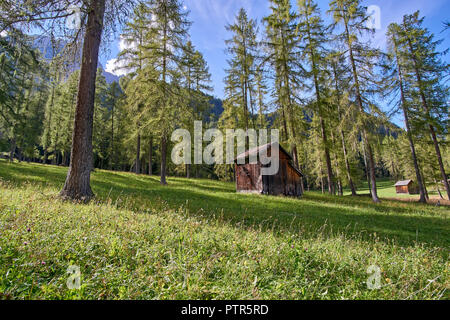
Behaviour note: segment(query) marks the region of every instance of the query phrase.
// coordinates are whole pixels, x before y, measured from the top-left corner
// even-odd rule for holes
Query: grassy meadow
[[[450,208],[385,200],[380,204],[373,204],[368,197],[332,197],[313,192],[307,193],[302,199],[236,194],[234,184],[205,180],[170,178],[168,187],[160,186],[158,177],[96,170],[92,176],[92,186],[97,198],[87,205],[61,201],[57,196],[66,176],[67,168],[23,163],[9,163],[0,159],[0,299],[449,299]],[[67,288],[68,266],[79,266],[81,273],[81,289]],[[371,276],[366,270],[373,265],[380,267],[380,289],[369,290],[365,281]],[[391,182],[386,182],[386,191],[393,187]]]

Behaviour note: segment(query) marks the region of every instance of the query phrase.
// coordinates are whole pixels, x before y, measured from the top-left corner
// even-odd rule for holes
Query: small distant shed
[[[246,193],[254,193],[272,195],[281,195],[298,197],[302,196],[302,190],[301,186],[303,174],[292,164],[292,156],[283,148],[278,143],[279,161],[279,169],[277,174],[273,175],[262,175],[261,169],[265,166],[260,161],[259,156],[257,163],[252,164],[248,162],[249,157],[257,155],[262,151],[266,152],[269,157],[272,153],[272,148],[275,144],[268,144],[252,149],[239,155],[235,160],[236,184],[237,192]],[[245,159],[245,164],[238,164],[238,159]]]
[[[413,180],[403,180],[405,181],[400,181],[395,184],[396,192],[398,194],[418,194],[418,188],[416,184],[415,184]]]

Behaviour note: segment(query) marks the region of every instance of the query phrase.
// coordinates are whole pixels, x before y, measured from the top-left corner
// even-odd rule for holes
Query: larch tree
[[[130,77],[134,78],[141,73],[148,63],[150,63],[145,47],[148,40],[148,27],[151,23],[151,15],[149,9],[149,4],[145,2],[140,2],[134,9],[132,17],[130,21],[126,23],[121,35],[121,40],[124,44],[124,49],[120,52],[118,57],[119,65],[118,69],[123,69],[128,72]],[[141,151],[142,121],[140,118],[143,112],[147,111],[148,107],[140,95],[136,95],[136,92],[128,92],[129,99],[126,106],[130,108],[129,112],[134,115],[132,127],[130,131],[136,142],[134,170],[136,174],[141,174]]]
[[[105,4],[105,0],[92,0],[89,4],[87,13],[88,19],[83,43],[82,58],[78,91],[71,152],[70,166],[65,183],[60,195],[64,198],[86,201],[90,200],[94,195],[90,185],[90,176],[92,169],[93,161],[92,140],[96,74],[97,70],[99,52],[104,22]]]
[[[200,121],[205,118],[204,112],[209,106],[209,97],[205,94],[212,90],[210,86],[211,80],[211,75],[206,61],[204,58],[202,53],[196,50],[191,41],[188,41],[186,45],[183,49],[183,54],[181,60],[182,83],[186,93],[185,103],[189,111],[183,120],[185,126],[190,130],[192,137],[194,133],[194,121]],[[185,168],[186,177],[190,179],[191,173],[191,165],[186,163]],[[195,167],[196,176],[198,179],[198,167],[196,164]]]
[[[420,170],[418,159],[411,126],[410,121],[411,114],[410,113],[411,99],[408,94],[408,89],[410,86],[404,76],[405,60],[400,53],[401,48],[404,44],[404,40],[400,26],[396,24],[391,24],[388,29],[387,37],[388,39],[388,50],[390,65],[391,74],[387,77],[391,79],[390,84],[393,90],[399,93],[400,98],[399,100],[399,104],[403,114],[406,129],[406,133],[408,140],[415,173],[420,195],[420,202],[427,203],[426,194],[422,176]]]
[[[242,112],[242,128],[248,130],[255,127],[254,118],[255,97],[253,96],[255,89],[256,62],[258,46],[257,37],[257,25],[256,20],[249,19],[246,10],[241,8],[235,20],[234,24],[229,25],[225,28],[232,34],[232,38],[225,41],[230,58],[228,61],[227,76],[228,81],[227,85],[234,87],[233,93],[237,96],[231,97],[234,101],[240,105]]]
[[[374,153],[372,143],[369,137],[369,133],[370,125],[368,112],[371,112],[370,93],[373,89],[370,87],[377,78],[374,68],[379,57],[379,51],[370,47],[368,43],[364,42],[363,37],[366,33],[370,35],[374,30],[367,27],[367,22],[369,18],[366,8],[361,5],[361,0],[332,0],[330,3],[330,8],[329,12],[333,15],[334,21],[333,26],[340,27],[341,32],[338,36],[338,41],[346,45],[346,56],[350,64],[352,75],[352,91],[360,112],[359,123],[361,129],[362,141],[364,148],[364,152],[367,156],[367,164],[368,174],[372,199],[375,202],[380,202],[377,191]]]
[[[149,10],[152,20],[148,28],[148,33],[146,41],[146,52],[151,57],[153,66],[157,77],[154,88],[157,92],[156,96],[158,97],[154,102],[155,113],[150,122],[154,124],[158,123],[158,129],[161,139],[161,176],[160,183],[166,186],[167,164],[167,157],[169,138],[169,131],[174,125],[174,118],[180,115],[180,110],[176,111],[181,105],[179,99],[180,95],[179,84],[182,50],[186,42],[187,34],[190,23],[187,19],[188,12],[184,12],[182,3],[178,0],[153,0],[149,2]]]
[[[440,59],[443,54],[437,51],[437,46],[442,42],[435,40],[433,35],[426,28],[422,27],[423,21],[418,11],[411,15],[405,15],[401,27],[405,46],[404,55],[406,55],[406,76],[414,79],[414,85],[412,89],[412,93],[415,97],[415,99],[422,108],[418,111],[421,115],[416,123],[423,126],[428,127],[434,148],[442,180],[446,190],[448,199],[450,199],[450,187],[445,169],[439,141],[439,135],[443,139],[448,131],[449,118],[448,115],[449,87],[443,81],[448,73],[450,67]]]
[[[276,104],[280,107],[279,111],[282,123],[282,130],[289,143],[295,166],[299,168],[298,153],[297,147],[299,139],[296,120],[301,117],[300,113],[298,91],[303,88],[302,78],[304,74],[304,69],[301,63],[301,58],[300,39],[296,31],[298,18],[293,11],[289,0],[270,0],[270,14],[264,20],[266,27],[266,43],[268,55],[266,59],[272,67],[275,76],[274,95],[276,99]]]
[[[314,1],[310,0],[299,0],[298,5],[299,15],[298,32],[302,39],[302,45],[303,55],[309,67],[306,74],[306,78],[312,82],[312,88],[314,93],[313,104],[313,108],[315,115],[319,118],[320,128],[327,174],[328,186],[328,190],[330,194],[334,194],[334,179],[330,154],[329,140],[325,121],[325,115],[330,113],[327,111],[327,107],[325,89],[326,68],[327,64],[326,58],[327,54],[326,44],[327,45],[326,29],[321,18],[319,9]]]
[[[350,159],[350,155],[348,143],[348,138],[346,134],[353,121],[352,120],[351,103],[349,102],[348,95],[346,92],[348,89],[347,85],[349,77],[343,55],[339,52],[330,52],[328,58],[328,64],[330,70],[329,83],[330,88],[332,88],[329,96],[330,104],[334,106],[334,113],[336,122],[336,127],[339,132],[340,144],[341,145],[348,185],[353,196],[357,196],[356,188],[352,174]]]
[[[60,196],[65,199],[88,201],[94,196],[90,184],[90,176],[92,168],[92,140],[95,84],[98,62],[99,49],[105,25],[113,31],[116,22],[121,20],[118,12],[126,13],[128,8],[135,1],[119,1],[93,0],[87,1],[69,0],[65,1],[49,0],[6,2],[1,4],[2,14],[2,20],[0,24],[0,32],[7,31],[16,26],[28,28],[33,26],[41,30],[56,29],[64,29],[65,19],[73,15],[73,11],[67,9],[72,6],[81,6],[82,16],[80,23],[80,28],[72,33],[75,38],[83,37],[83,44],[80,75],[77,97],[77,103],[72,141],[70,164],[66,180]]]

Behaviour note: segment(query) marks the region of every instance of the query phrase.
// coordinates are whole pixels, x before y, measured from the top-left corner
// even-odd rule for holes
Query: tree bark
[[[93,115],[94,109],[95,85],[98,62],[98,57],[103,27],[103,21],[105,9],[105,0],[92,0],[90,5],[85,37],[84,38],[82,59],[78,91],[77,102],[72,139],[72,143],[70,165],[64,187],[60,194],[62,198],[69,199],[88,201],[94,196],[90,184],[90,175],[92,167],[93,152],[92,147]]]

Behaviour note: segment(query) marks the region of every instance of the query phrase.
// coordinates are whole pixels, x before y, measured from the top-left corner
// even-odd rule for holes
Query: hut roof
[[[237,156],[238,157],[234,160],[236,161],[240,159],[246,159],[251,156],[256,155],[260,152],[263,152],[267,150],[277,143],[278,146],[280,151],[287,155],[288,159],[291,160],[293,159],[290,153],[285,150],[278,142],[273,142],[275,143],[270,143],[257,147],[251,149]],[[289,162],[288,161],[289,166],[294,169],[294,171],[303,177],[303,175],[299,169],[294,166]]]
[[[407,186],[414,181],[410,180],[403,180],[405,181],[400,181],[395,184],[395,187],[400,186]]]
[[[265,151],[270,148],[272,147],[272,145],[278,144],[279,150],[286,154],[291,161],[292,159],[292,158],[291,154],[284,149],[279,143],[275,142],[274,143],[270,143],[257,147],[250,149],[243,153],[237,156],[236,161],[240,159],[245,159],[252,155],[256,155],[261,152]]]

